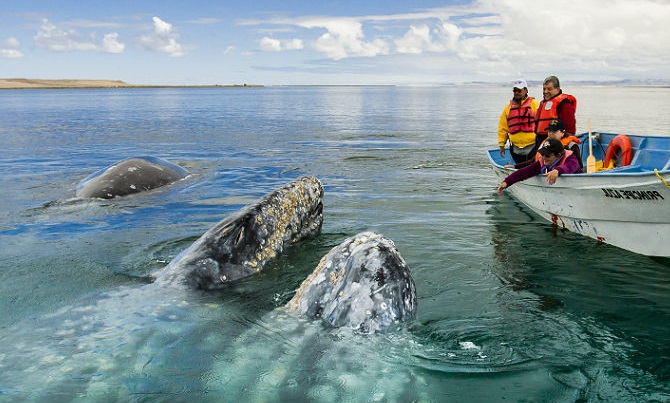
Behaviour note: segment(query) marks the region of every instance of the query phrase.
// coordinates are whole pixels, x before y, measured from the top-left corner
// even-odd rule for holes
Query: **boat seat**
[[[668,159],[668,151],[661,149],[647,149],[649,148],[636,151],[631,162],[631,165],[637,165],[644,170],[652,170],[655,168],[661,170],[667,168],[670,163]]]
[[[640,166],[636,165],[629,165],[627,166],[620,167],[604,170],[598,172],[601,173],[612,173],[631,172],[642,172],[643,170]]]

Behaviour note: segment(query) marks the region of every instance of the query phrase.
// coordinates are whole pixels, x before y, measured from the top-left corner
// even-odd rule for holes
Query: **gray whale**
[[[97,198],[110,199],[115,197],[128,195],[161,187],[184,178],[190,174],[187,170],[177,165],[156,157],[139,157],[127,158],[100,170],[90,175],[79,183],[76,188],[76,196],[82,198]]]
[[[280,254],[286,246],[312,235],[320,231],[323,219],[323,186],[317,178],[310,176],[304,176],[270,193],[220,222],[206,232],[188,248],[180,254],[164,269],[155,275],[157,283],[176,283],[202,289],[213,289],[220,288],[228,283],[261,271],[268,261]]]
[[[232,340],[228,338],[219,341],[224,353],[219,350],[211,370],[203,377],[208,393],[224,393],[229,401],[431,401],[435,398],[426,392],[425,370],[420,362],[431,355],[411,333],[401,329],[397,332],[385,332],[401,326],[394,325],[414,317],[417,305],[415,287],[408,268],[391,240],[378,233],[364,232],[347,239],[324,256],[314,271],[302,284],[291,301],[255,320],[256,324]]]
[[[289,311],[296,312],[311,318],[319,318],[328,325],[334,327],[348,327],[359,333],[369,333],[382,332],[401,322],[414,318],[417,306],[416,288],[409,269],[392,241],[379,233],[371,232],[364,232],[347,239],[324,256],[316,268],[308,278],[304,280],[294,296],[284,307]]]

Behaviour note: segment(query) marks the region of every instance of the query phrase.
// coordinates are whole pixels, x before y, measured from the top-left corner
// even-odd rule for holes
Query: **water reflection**
[[[330,87],[89,91],[7,92],[7,108],[2,109],[4,153],[0,158],[2,198],[0,257],[3,308],[2,393],[32,393],[35,399],[107,392],[115,400],[179,399],[186,394],[197,400],[427,401],[668,400],[668,262],[644,258],[550,226],[507,197],[494,197],[495,181],[483,151],[495,142],[494,128],[510,89],[492,86],[428,88]],[[288,251],[271,269],[220,294],[171,293],[143,283],[141,278],[165,265],[215,221],[303,173],[317,175],[326,186],[323,235]],[[416,322],[394,334],[363,338],[331,332],[318,322],[284,321],[273,312],[290,298],[321,256],[347,236],[371,228],[392,238],[411,268],[420,296]],[[183,164],[195,175],[190,181],[132,200],[78,204],[49,202],[69,198],[77,181],[123,155],[149,153]],[[633,89],[578,89],[580,124],[602,122],[640,125],[643,130],[667,127],[668,92],[645,92],[643,103]],[[658,117],[652,126],[646,119],[649,101],[655,104]],[[639,118],[605,119],[623,108]]]
[[[575,356],[574,340],[589,341],[584,357],[594,368],[587,370],[591,387],[606,387],[612,397],[626,396],[630,393],[658,393],[669,397],[670,389],[659,387],[670,379],[670,262],[666,259],[655,259],[636,254],[560,229],[545,222],[510,197],[502,197],[490,206],[488,213],[494,225],[492,240],[497,262],[491,269],[504,285],[499,296],[504,300],[516,300],[511,294],[529,293],[537,297],[537,308],[550,313],[554,310],[562,318],[572,318],[574,327],[570,334],[559,328],[555,353],[568,357]],[[625,390],[618,390],[618,383],[626,384]],[[565,342],[559,339],[565,335]]]

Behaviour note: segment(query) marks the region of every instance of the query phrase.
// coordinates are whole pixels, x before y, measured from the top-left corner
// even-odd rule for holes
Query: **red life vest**
[[[531,102],[535,99],[532,97],[527,97],[521,105],[517,104],[514,100],[510,100],[510,108],[507,120],[510,135],[520,132],[534,132],[534,114],[531,107]]]
[[[574,96],[567,94],[561,93],[547,101],[543,100],[538,107],[535,120],[536,121],[535,134],[546,135],[547,133],[547,128],[551,120],[558,118],[558,106],[564,101],[572,102],[576,110],[577,101]]]

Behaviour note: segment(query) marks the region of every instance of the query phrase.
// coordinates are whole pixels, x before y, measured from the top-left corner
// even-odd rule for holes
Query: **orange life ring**
[[[605,158],[603,162],[603,167],[609,166],[610,160],[614,158],[619,150],[621,152],[621,157],[622,161],[621,166],[626,166],[630,164],[632,159],[632,146],[630,141],[628,137],[623,134],[619,134],[610,142],[607,149]]]

